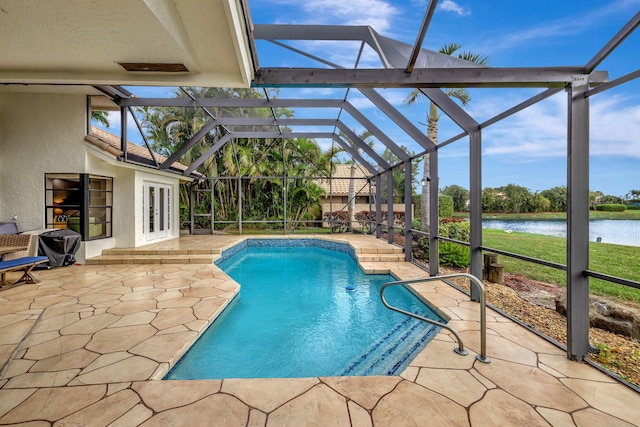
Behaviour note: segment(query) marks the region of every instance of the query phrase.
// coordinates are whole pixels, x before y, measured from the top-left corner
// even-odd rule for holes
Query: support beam
[[[393,204],[393,177],[392,170],[386,171],[387,185],[387,213],[388,243],[390,244],[394,243],[394,232],[395,232],[393,227],[394,223]]]
[[[121,133],[120,138],[121,146],[120,148],[123,154],[123,157],[126,161],[128,157],[128,145],[127,141],[128,141],[127,131],[128,125],[127,127],[128,119],[127,112],[127,108],[121,106],[120,110],[121,122]]]
[[[241,131],[237,131],[232,133],[233,138],[305,138],[333,139],[335,133],[331,132],[309,132],[303,131],[297,132],[293,131],[289,132],[279,132],[275,131],[273,132]]]
[[[157,155],[153,151],[143,130],[142,126],[140,122],[130,107],[126,107],[129,113],[133,119],[146,147],[153,162],[155,167],[159,169],[159,164],[156,157]]]
[[[174,162],[179,161],[181,157],[185,155],[188,150],[190,149],[210,132],[213,128],[217,126],[218,124],[214,119],[204,125],[196,134],[192,136],[190,140],[185,143],[179,148],[171,154],[171,156],[160,165],[160,169],[166,169],[170,167]]]
[[[410,74],[406,73],[404,69],[317,69],[297,68],[293,69],[271,68],[263,68],[255,78],[254,87],[297,87],[301,88],[316,87],[381,88],[471,88],[475,87],[492,88],[515,88],[538,87],[543,88],[562,87],[571,82],[573,77],[584,72],[584,67],[556,67],[488,68],[417,68]],[[584,74],[590,83],[596,84],[608,81],[607,72],[594,71],[590,74]]]
[[[587,98],[588,97],[615,87],[640,77],[640,69],[622,76],[611,81],[600,85],[584,93]]]
[[[188,176],[210,157],[216,153],[219,149],[223,147],[226,142],[232,137],[232,134],[226,134],[218,140],[211,146],[207,152],[203,154],[186,169],[183,174],[186,176]]]
[[[420,91],[429,99],[459,126],[466,132],[469,133],[479,128],[478,122],[474,119],[448,95],[440,89],[428,88],[424,88]]]
[[[382,182],[381,175],[379,174],[375,176],[376,197],[375,200],[375,210],[376,214],[375,221],[375,238],[381,238],[382,232],[381,221],[382,223],[382,203],[381,198]]]
[[[552,88],[544,91],[493,117],[479,124],[480,129],[484,129],[530,106],[555,94],[563,90],[565,88]],[[438,144],[438,147],[441,148],[463,138],[469,134],[465,131]]]
[[[342,122],[338,122],[337,127],[339,129],[361,150],[378,163],[382,167],[385,169],[389,169],[390,167],[389,163],[380,156],[376,151],[360,138],[350,129]]]
[[[437,237],[439,233],[439,212],[438,167],[439,163],[438,156],[438,149],[428,155],[430,177],[423,177],[428,180],[430,200],[429,209],[429,222],[428,226],[429,234],[429,275],[434,276],[439,275],[439,241]]]
[[[470,133],[470,264],[471,274],[482,281],[482,183],[481,130]],[[475,286],[471,286],[471,299],[474,301],[480,301],[480,292]]]
[[[373,89],[364,89],[358,89],[366,97],[378,108],[390,118],[408,135],[426,150],[431,150],[435,148],[435,144],[419,129],[400,112],[394,107],[381,95]]]
[[[603,61],[632,33],[640,26],[640,12],[637,12],[631,19],[584,67],[586,72],[588,73],[592,71]]]
[[[589,279],[586,273],[589,266],[589,98],[583,96],[588,87],[583,81],[578,79],[568,88],[568,125],[567,184],[568,190],[567,213],[567,358],[582,360],[588,355],[589,345]]]
[[[438,1],[436,0],[430,0],[422,22],[421,27],[412,51],[409,60],[408,64],[406,68],[406,72],[411,73],[413,70],[420,52],[428,28],[432,18],[435,12]]]
[[[412,228],[412,205],[413,207],[412,198],[412,178],[413,180],[412,171],[412,161],[410,160],[405,163],[405,180],[404,193],[405,225],[404,229],[405,241],[404,245],[405,257],[405,261],[410,261],[413,259],[412,244],[413,239],[411,230]]]
[[[368,130],[375,137],[388,148],[402,161],[406,161],[409,159],[409,155],[403,150],[372,122],[351,104],[347,102],[343,109]]]
[[[374,175],[380,172],[374,167],[359,154],[356,149],[353,148],[350,144],[345,141],[339,136],[334,134],[332,139],[341,146],[356,160],[366,168],[371,175]]]
[[[232,98],[202,98],[192,99],[184,98],[128,98],[119,100],[117,105],[124,106],[174,107],[218,107],[241,108],[342,108],[346,102],[342,99],[279,99]]]

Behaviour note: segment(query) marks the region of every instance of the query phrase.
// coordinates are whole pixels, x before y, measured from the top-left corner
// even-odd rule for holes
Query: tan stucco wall
[[[0,93],[0,221],[12,221],[16,215],[19,231],[43,228],[45,224],[44,193],[44,174],[61,172],[84,173],[84,138],[86,126],[86,99],[84,95],[12,93]]]
[[[132,219],[135,213],[132,192],[134,188],[134,170],[115,166],[100,159],[90,154],[86,154],[86,172],[102,176],[113,177],[112,234],[112,239],[102,239],[85,242],[86,257],[94,257],[101,254],[102,250],[117,247],[129,247],[133,246],[134,239],[132,238],[135,228],[135,223]]]
[[[103,154],[97,156],[95,148],[88,147],[84,141],[86,130],[86,96],[65,94],[0,93],[0,221],[13,221],[13,216],[17,216],[18,230],[23,231],[45,228],[45,217],[44,174],[49,173],[89,173],[113,178],[113,238],[83,242],[77,256],[78,262],[84,262],[85,258],[100,255],[103,249],[118,247],[131,247],[146,244],[143,228],[143,190],[144,180],[170,185],[172,189],[171,233],[166,239],[179,237],[179,225],[178,178],[162,173],[158,173],[139,167],[123,164]]]

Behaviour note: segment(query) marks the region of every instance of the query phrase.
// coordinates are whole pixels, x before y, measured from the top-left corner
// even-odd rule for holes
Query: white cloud
[[[363,26],[370,26],[377,32],[383,34],[394,29],[395,19],[401,15],[401,10],[387,0],[352,0],[345,2],[341,0],[311,0],[307,1],[291,0],[275,0],[275,7],[285,10],[275,23],[280,24]],[[297,41],[285,41],[284,43],[345,68],[353,68],[361,45],[360,41],[305,40]],[[359,64],[359,68],[375,68],[383,66],[379,57],[369,46],[365,46]],[[286,53],[284,57],[289,58],[298,54]],[[277,66],[293,66],[289,63],[274,65]],[[319,66],[318,62],[311,60],[315,66]],[[265,66],[274,66],[272,63]]]
[[[459,5],[459,4],[452,0],[444,0],[436,7],[440,10],[447,12],[452,12],[460,16],[466,16],[471,14],[470,9]]]
[[[591,100],[590,111],[590,123],[591,155],[598,156],[609,156],[613,155],[630,157],[640,159],[640,105],[626,105],[626,100],[621,96],[612,96],[598,95]]]
[[[286,7],[302,9],[302,14],[292,13],[288,16],[296,16],[296,24],[321,24],[344,25],[369,25],[382,33],[391,27],[392,19],[401,12],[390,2],[383,0],[351,0],[347,1],[341,0],[310,0],[306,1],[292,0],[278,0],[277,3]]]
[[[528,108],[485,129],[483,133],[483,150],[486,155],[508,156],[517,162],[528,162],[551,157],[565,157],[567,153],[567,124],[566,97],[561,93]],[[614,156],[640,159],[640,105],[628,105],[627,100],[621,96],[601,94],[590,99],[590,153],[592,157],[601,156]],[[501,101],[493,99],[480,101],[474,104],[474,110],[496,114],[516,103],[508,104],[509,100]]]

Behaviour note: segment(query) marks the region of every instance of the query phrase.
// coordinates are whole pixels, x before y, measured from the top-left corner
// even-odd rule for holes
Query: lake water
[[[606,243],[631,246],[640,246],[640,221],[636,220],[612,220],[604,219],[590,221],[590,234],[589,239],[592,241],[598,241],[599,237],[602,243]],[[563,220],[483,220],[483,227],[488,228],[554,236],[566,237],[566,222]]]

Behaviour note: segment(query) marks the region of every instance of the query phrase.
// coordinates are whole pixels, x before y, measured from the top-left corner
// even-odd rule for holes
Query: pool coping
[[[175,424],[205,424],[213,420],[239,420],[240,425],[278,425],[313,420],[324,424],[387,425],[430,422],[453,425],[487,425],[492,420],[523,420],[562,425],[571,422],[581,425],[603,421],[633,424],[637,419],[640,395],[586,364],[567,360],[564,352],[494,311],[489,310],[489,354],[492,364],[479,364],[473,357],[479,348],[477,303],[470,302],[465,294],[442,282],[414,286],[415,290],[449,314],[472,354],[465,357],[454,355],[455,342],[442,330],[399,377],[330,377],[299,379],[178,381],[148,380],[169,358],[161,355],[178,348],[213,316],[223,303],[233,295],[235,286],[216,271],[217,267],[206,265],[125,265],[72,267],[39,272],[40,283],[0,291],[0,324],[2,356],[9,347],[19,347],[0,382],[0,423],[7,424],[39,420],[124,425],[173,420]],[[364,269],[392,271],[400,280],[426,276],[424,271],[407,262],[362,262]],[[226,238],[208,236],[157,245],[153,247],[199,247],[213,243],[224,247]],[[374,246],[381,243],[366,238],[347,236]],[[93,357],[103,351],[107,352],[91,362],[79,360]],[[143,337],[134,338],[133,329],[144,332]],[[181,305],[193,303],[188,309]]]

